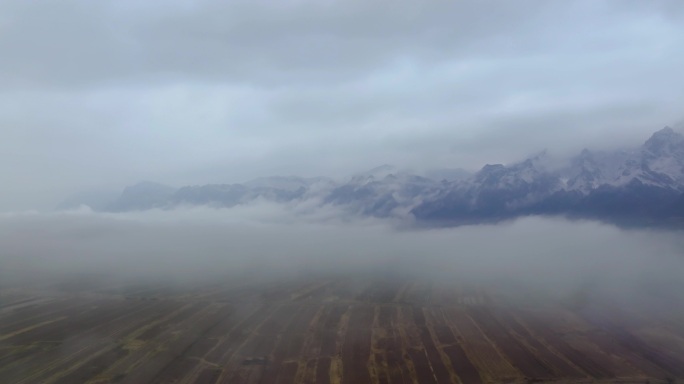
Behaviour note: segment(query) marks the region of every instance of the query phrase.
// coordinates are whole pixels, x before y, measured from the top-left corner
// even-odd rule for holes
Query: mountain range
[[[513,164],[488,164],[476,173],[447,168],[418,174],[401,170],[385,165],[340,181],[325,177],[273,176],[235,184],[209,184],[175,188],[151,182],[144,182],[127,187],[116,198],[95,204],[76,196],[67,200],[61,208],[68,208],[85,204],[96,210],[116,212],[155,209],[170,209],[181,206],[195,206],[230,207],[259,199],[282,203],[310,201],[319,206],[333,205],[360,215],[379,217],[409,217],[424,225],[454,225],[496,221],[529,215],[560,215],[572,218],[590,218],[627,225],[679,225],[684,222],[684,135],[666,126],[655,133],[638,148],[613,151],[591,151],[586,149],[563,164],[552,161],[545,152]]]

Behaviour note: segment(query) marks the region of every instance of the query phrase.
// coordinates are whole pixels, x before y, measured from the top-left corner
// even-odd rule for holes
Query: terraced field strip
[[[369,383],[371,382],[369,370],[369,365],[371,341],[371,331],[374,319],[374,307],[370,305],[353,305],[350,309],[348,328],[341,345],[342,375],[342,384]]]
[[[199,374],[194,381],[191,382],[194,384],[214,384],[218,380],[221,375],[223,371],[221,369],[213,368],[204,368]]]
[[[501,382],[518,380],[522,379],[520,372],[514,368],[485,336],[463,308],[453,307],[453,308],[443,308],[445,318],[459,341],[470,361],[477,367],[481,377],[486,381]]]
[[[399,316],[397,307],[383,305],[378,308],[376,320],[376,331],[374,332],[373,343],[374,356],[378,373],[378,382],[397,383],[413,383],[414,377],[412,363],[405,363],[403,352],[401,333],[398,328]]]
[[[21,293],[17,293],[13,296],[11,293],[7,294],[3,292],[4,293],[0,293],[0,313],[5,309],[14,307],[14,306],[38,300],[40,300],[40,297],[22,295]]]
[[[472,383],[475,384],[482,383],[482,379],[480,374],[476,367],[471,363],[462,347],[458,344],[444,347],[443,350],[447,356],[456,374],[459,381],[464,384]]]
[[[177,356],[158,374],[150,381],[150,384],[160,384],[177,383],[185,381],[193,373],[200,363],[200,360],[188,358],[184,356]]]
[[[189,318],[185,324],[180,324],[175,330],[171,331],[172,335],[185,330],[195,334],[190,344],[176,355],[171,362],[164,367],[153,379],[151,383],[165,384],[163,383],[186,382],[200,375],[206,362],[200,358],[194,357],[198,346],[213,330],[220,326],[224,319],[232,314],[232,309],[222,304],[213,304],[194,317]],[[208,326],[198,333],[193,326],[198,318],[207,317],[211,319]]]
[[[346,306],[343,310],[339,306],[331,305],[323,305],[311,321],[307,335],[304,341],[300,362],[300,367],[294,381],[305,383],[330,383],[330,368],[332,361],[330,352],[327,356],[323,353],[324,342],[329,343],[325,347],[329,350],[336,350],[335,339],[337,328],[343,314],[347,310]],[[332,346],[328,345],[332,340]],[[327,341],[324,336],[328,336]]]
[[[9,339],[13,343],[25,344],[33,341],[54,342],[47,345],[48,347],[22,361],[0,368],[0,375],[7,377],[22,377],[18,382],[46,382],[57,378],[70,369],[74,369],[81,363],[104,349],[113,347],[113,342],[109,339],[89,333],[99,325],[119,316],[133,306],[122,301],[112,301],[101,307],[96,307],[84,312],[73,315],[63,324],[52,324],[21,334]],[[30,374],[26,375],[27,369]]]
[[[657,347],[636,336],[621,324],[620,319],[624,323],[626,318],[633,323],[637,321],[643,324],[644,319],[637,319],[643,314],[638,314],[634,318],[630,317],[620,308],[611,307],[604,312],[595,314],[578,314],[584,320],[596,327],[596,331],[589,333],[591,340],[612,355],[617,355],[626,360],[646,374],[655,377],[677,377],[684,376],[684,360],[668,350],[667,348]]]
[[[645,377],[665,377],[674,376],[674,374],[656,364],[640,355],[638,351],[627,348],[619,343],[619,341],[615,339],[613,335],[608,334],[604,332],[597,331],[592,333],[590,339],[595,344],[603,351],[613,357],[617,358],[634,368],[630,371],[635,375],[641,375]],[[624,371],[616,371],[616,375],[624,375]]]
[[[414,323],[417,328],[420,335],[421,341],[431,369],[432,374],[437,383],[448,383],[452,382],[452,376],[444,363],[442,359],[442,355],[437,349],[431,333],[428,328],[426,318],[422,308],[415,305],[412,309]],[[414,366],[416,363],[414,359]]]
[[[620,346],[616,338],[610,337],[606,338],[606,333],[602,331],[600,326],[593,324],[583,315],[566,309],[555,311],[554,316],[559,316],[565,319],[569,319],[564,323],[579,324],[583,331],[572,338],[568,337],[568,343],[577,349],[584,351],[584,353],[600,365],[610,370],[615,376],[620,378],[629,377],[647,377],[647,373],[631,362],[625,354],[628,350]],[[593,335],[601,336],[596,340]],[[602,310],[606,311],[609,309],[605,308]]]
[[[553,372],[545,363],[541,361],[520,342],[510,334],[510,332],[503,326],[493,316],[489,310],[483,307],[470,307],[467,311],[469,315],[478,325],[485,335],[497,345],[498,349],[504,353],[510,363],[519,370],[528,378],[551,378],[554,376]]]
[[[671,330],[668,326],[664,326],[649,324],[631,331],[636,336],[648,342],[655,347],[669,351],[676,356],[684,356],[684,339],[676,333],[671,331]]]
[[[405,364],[410,376],[413,381],[433,383],[435,379],[424,351],[419,331],[414,322],[412,309],[410,305],[403,305],[398,308],[394,324],[397,329],[397,333],[399,337],[399,344],[401,348],[402,363]]]
[[[60,367],[60,371],[52,375],[52,379],[57,379],[63,376],[70,377],[81,377],[84,383],[87,378],[100,374],[114,366],[120,360],[124,359],[130,352],[125,340],[131,333],[135,334],[142,324],[146,324],[159,317],[158,312],[174,307],[168,304],[156,303],[152,305],[143,303],[133,303],[130,311],[122,312],[121,316],[109,318],[108,321],[83,333],[79,336],[89,341],[95,346],[101,346],[97,349],[93,348],[85,349],[80,356],[74,356],[78,360],[67,361]],[[63,382],[70,382],[66,378]]]
[[[269,305],[261,308],[235,327],[226,337],[221,345],[217,347],[215,351],[219,353],[220,357],[217,362],[217,366],[222,366],[224,370],[219,382],[229,382],[232,378],[234,372],[238,372],[243,362],[242,356],[237,353],[256,335],[257,330],[269,319],[279,306],[273,305]]]
[[[95,303],[92,301],[77,301],[75,302],[63,300],[48,300],[48,301],[36,303],[30,307],[19,310],[14,310],[6,313],[0,317],[0,335],[5,335],[22,328],[25,328],[37,323],[43,322],[50,319],[63,316],[67,313],[71,315],[88,309]]]
[[[9,347],[4,351],[0,357],[0,377],[14,377],[12,371],[25,371],[25,362],[31,359],[38,354],[40,354],[43,350],[51,347],[50,345],[46,346],[42,346],[35,343],[28,346]]]
[[[333,357],[337,352],[337,342],[339,327],[343,316],[349,311],[349,306],[345,304],[330,304],[330,310],[327,315],[319,321],[320,329],[320,335],[321,339],[320,344],[320,356]]]
[[[235,353],[232,358],[232,366],[230,374],[225,375],[222,382],[231,383],[258,383],[265,371],[269,369],[271,365],[277,364],[272,354],[276,347],[281,341],[283,337],[283,330],[290,324],[296,313],[296,306],[287,304],[281,306],[261,323],[244,342]]]
[[[184,303],[163,300],[147,304],[140,310],[135,312],[130,312],[118,319],[113,320],[93,330],[104,336],[116,341],[121,349],[126,352],[119,359],[108,364],[97,376],[102,380],[109,378],[122,378],[146,356],[150,342],[137,339],[139,335],[143,333],[153,324],[157,324],[175,316],[183,309]]]
[[[18,363],[16,368],[19,372],[28,371],[34,374],[44,370],[47,365],[54,365],[66,356],[71,354],[70,350],[79,350],[78,343],[98,343],[109,340],[116,336],[115,330],[120,326],[113,328],[110,325],[118,323],[120,319],[124,319],[130,317],[139,311],[148,310],[149,308],[143,307],[139,307],[124,312],[119,317],[109,318],[107,322],[101,325],[97,325],[89,330],[84,330],[84,333],[79,333],[76,339],[74,334],[69,334],[62,338],[52,341],[34,341],[31,345],[38,345],[41,349],[31,348],[32,354],[29,355],[27,359]],[[1,375],[8,377],[12,375],[12,370],[3,369],[9,366],[2,363],[0,371],[4,372]],[[71,365],[68,360],[64,360],[61,370],[66,370]],[[46,376],[42,380],[47,380],[49,376],[46,371]],[[73,316],[74,320],[78,321],[78,316]]]
[[[48,323],[40,327],[36,327],[26,332],[21,332],[7,338],[6,341],[13,344],[27,344],[36,340],[45,341],[62,340],[71,335],[89,330],[91,328],[103,323],[106,319],[117,316],[124,313],[132,307],[131,304],[122,300],[102,302],[100,306],[93,306],[86,309],[82,312],[70,314],[66,313],[60,315],[69,319],[68,324],[59,324],[55,322]]]
[[[165,373],[165,369],[170,368],[175,359],[182,357],[191,349],[195,341],[219,323],[223,314],[221,307],[212,305],[201,310],[193,316],[189,317],[176,326],[166,330],[158,336],[157,341],[150,344],[134,352],[143,354],[134,367],[133,366],[119,382],[128,383],[132,384],[152,382]]]
[[[76,369],[71,370],[55,379],[50,383],[59,384],[84,383],[104,371],[112,364],[127,354],[128,352],[120,346],[116,346],[110,349],[105,349],[94,355]]]
[[[22,302],[28,305],[0,314],[0,328],[9,331],[0,345],[0,383],[27,384],[199,383],[204,384],[242,383],[247,384],[445,383],[474,384],[506,382],[518,384],[540,381],[552,383],[664,383],[684,377],[684,339],[667,327],[675,327],[676,322],[649,323],[649,317],[643,313],[619,323],[620,316],[603,308],[605,318],[588,311],[575,312],[562,306],[509,307],[480,288],[381,279],[370,281],[357,277],[300,281],[281,285],[271,282],[264,287],[223,288],[213,285],[205,291],[197,289],[170,294],[159,287],[144,287],[146,294],[162,295],[152,300],[99,295],[54,298]]]
[[[593,359],[583,351],[572,346],[563,339],[562,335],[551,329],[548,322],[531,315],[529,312],[522,313],[516,311],[516,315],[524,321],[528,329],[534,329],[535,333],[543,339],[546,345],[550,345],[575,366],[581,369],[586,375],[595,379],[608,379],[616,376],[610,369]]]
[[[272,305],[261,305],[253,311],[248,310],[249,314],[236,324],[232,326],[228,332],[220,336],[220,341],[213,350],[208,353],[204,358],[207,361],[220,366],[226,366],[239,346],[243,343],[254,329],[262,322],[264,318],[270,315],[275,309]]]
[[[94,328],[90,331],[98,335],[106,337],[126,340],[147,324],[164,318],[178,308],[178,304],[170,301],[160,301],[149,304],[145,303],[134,307],[117,317],[113,318],[109,321]]]
[[[302,348],[299,363],[299,368],[293,382],[310,383],[330,383],[330,371],[332,363],[332,357],[321,357],[323,342],[322,336],[326,330],[325,326],[330,320],[335,328],[341,319],[342,313],[331,305],[323,305],[316,313],[310,322]]]
[[[52,302],[52,304],[60,302],[57,297],[43,297],[39,296],[23,297],[22,297],[13,302],[5,302],[0,305],[0,319],[4,320],[14,316],[21,318],[21,313],[30,315],[32,309],[35,312],[41,313],[40,309],[48,307]]]
[[[38,323],[34,323],[26,327],[17,329],[0,337],[0,341],[15,337],[24,333],[29,332],[47,325],[67,319],[67,316],[60,316],[58,317],[50,318]]]
[[[595,340],[592,335],[597,334],[600,328],[585,319],[584,316],[566,308],[559,308],[553,311],[538,312],[542,317],[547,319],[553,324],[567,324],[565,331],[565,339],[570,345],[579,350],[589,357],[599,365],[605,368],[612,373],[614,377],[620,378],[625,377],[644,377],[647,375],[628,361],[624,355],[610,353],[610,350],[617,352],[612,342],[605,343],[602,347],[599,340]]]
[[[320,309],[318,306],[310,305],[300,305],[297,309],[294,315],[282,331],[280,340],[275,346],[272,352],[272,363],[268,364],[259,381],[261,383],[267,384],[274,383],[293,383],[302,364],[300,358],[309,327],[314,317]]]
[[[385,346],[387,345],[391,330],[391,326],[386,328],[385,323],[389,323],[388,313],[383,313],[383,309],[388,308],[384,306],[376,306],[373,326],[371,338],[371,359],[373,363],[373,372],[372,376],[374,383],[381,384],[389,383],[389,374],[385,354]]]
[[[103,377],[116,378],[118,381],[143,363],[158,350],[164,349],[163,343],[157,340],[141,340],[138,337],[157,324],[163,323],[187,310],[183,303],[171,303],[174,305],[164,305],[157,307],[155,311],[141,313],[139,317],[130,319],[123,327],[116,331],[118,344],[127,353],[118,360],[110,364],[99,376]]]
[[[602,337],[596,339],[600,342],[605,342],[607,337],[613,343],[610,345],[617,345],[620,351],[624,351],[623,356],[631,357],[636,366],[644,370],[647,374],[651,374],[656,377],[684,377],[684,360],[678,357],[672,355],[666,350],[655,348],[617,325],[607,326],[602,330],[606,333],[606,338]],[[660,372],[653,370],[653,367],[658,367]],[[661,375],[664,371],[665,375]]]
[[[428,310],[428,320],[433,338],[438,346],[443,360],[452,377],[452,382],[465,384],[470,383],[476,384],[483,383],[478,370],[468,358],[464,351],[444,319],[443,313],[435,308]]]
[[[538,339],[531,331],[522,324],[515,314],[509,311],[501,309],[490,308],[489,309],[500,323],[506,327],[508,332],[512,337],[516,337],[522,343],[528,346],[529,350],[533,352],[538,359],[542,361],[552,370],[554,377],[570,379],[579,379],[587,376],[584,373],[561,355]]]

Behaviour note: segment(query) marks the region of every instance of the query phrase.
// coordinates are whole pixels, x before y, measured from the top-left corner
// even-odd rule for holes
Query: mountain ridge
[[[116,212],[203,205],[219,208],[244,204],[260,199],[281,203],[315,200],[318,205],[333,205],[360,215],[380,217],[408,217],[424,224],[447,225],[503,220],[526,215],[560,215],[609,221],[684,222],[684,135],[668,126],[651,135],[640,147],[627,150],[597,151],[585,149],[561,166],[551,162],[546,151],[511,165],[487,164],[473,174],[447,168],[433,174],[455,176],[448,179],[408,172],[386,164],[354,175],[346,181],[338,181],[325,177],[272,176],[255,179],[244,183],[199,185],[174,188],[148,182],[127,187],[115,201],[100,210]]]

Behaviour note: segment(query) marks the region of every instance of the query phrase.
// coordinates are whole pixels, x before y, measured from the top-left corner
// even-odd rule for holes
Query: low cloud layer
[[[625,302],[638,301],[646,297],[662,300],[681,300],[684,242],[680,232],[623,230],[593,222],[572,222],[559,219],[527,218],[503,224],[427,230],[406,230],[396,223],[385,221],[348,219],[336,212],[314,216],[300,209],[280,208],[266,204],[255,204],[226,210],[199,209],[122,214],[101,214],[88,211],[48,214],[34,213],[4,214],[0,217],[1,277],[6,285],[30,282],[49,287],[52,282],[87,275],[101,276],[104,281],[186,283],[196,284],[219,280],[229,281],[250,276],[267,279],[309,278],[340,273],[350,276],[376,276],[380,278],[420,279],[441,283],[470,284],[509,289],[517,287],[523,292],[534,292],[555,297],[565,297],[587,291],[596,297]]]

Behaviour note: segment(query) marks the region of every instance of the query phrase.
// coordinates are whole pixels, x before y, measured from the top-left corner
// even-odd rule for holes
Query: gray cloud
[[[593,301],[611,300],[611,305],[626,304],[634,305],[650,295],[652,300],[681,300],[683,261],[681,257],[682,237],[680,232],[626,231],[593,222],[570,222],[558,219],[529,218],[498,225],[467,226],[440,230],[405,231],[389,222],[347,217],[335,211],[311,213],[303,206],[274,206],[267,202],[224,210],[198,209],[121,214],[100,214],[87,211],[47,214],[4,214],[0,216],[0,243],[2,247],[0,280],[7,284],[19,282],[51,286],[62,279],[94,275],[101,276],[102,281],[151,281],[207,283],[218,277],[224,280],[251,276],[274,279],[346,273],[349,277],[362,274],[486,286],[509,294],[531,292],[554,299],[565,299],[580,292],[590,293]]]
[[[635,146],[656,129],[682,119],[684,46],[684,7],[677,1],[616,1],[594,2],[499,1],[431,2],[294,1],[94,2],[89,1],[31,2],[13,0],[0,3],[0,170],[3,186],[0,209],[50,208],[70,192],[97,187],[118,188],[145,178],[173,184],[239,181],[268,174],[340,175],[386,163],[415,167],[462,167],[475,169],[488,162],[512,162],[544,148],[564,156],[583,147]]]

